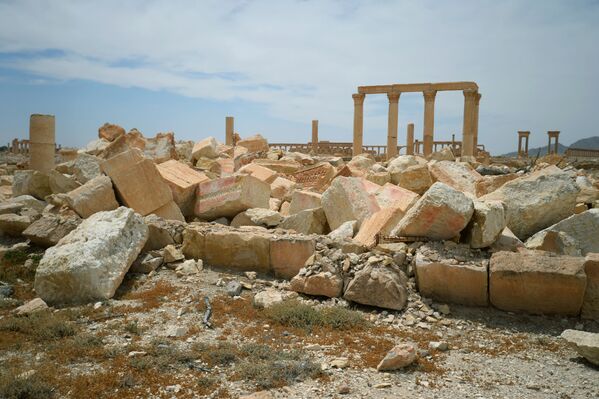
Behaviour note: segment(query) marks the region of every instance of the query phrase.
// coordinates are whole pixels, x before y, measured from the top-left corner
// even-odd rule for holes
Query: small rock
[[[341,358],[336,358],[331,361],[330,364],[331,367],[336,368],[342,369],[348,367],[349,363],[349,359],[344,357],[339,357]]]
[[[405,343],[394,346],[394,348],[390,350],[382,360],[377,367],[378,372],[379,371],[396,370],[407,366],[413,363],[418,358],[417,347],[414,343]]]
[[[566,330],[561,334],[561,338],[565,339],[578,353],[581,356],[595,365],[599,366],[599,333],[595,333],[573,330]]]
[[[203,268],[203,264],[201,260],[197,260],[190,259],[177,266],[175,270],[178,277],[193,275],[198,274]]]
[[[241,294],[243,286],[238,282],[239,281],[233,280],[226,284],[225,289],[228,295],[232,297],[238,296]]]
[[[165,334],[169,337],[180,337],[184,336],[187,332],[186,328],[182,326],[181,326],[172,325],[167,327],[167,334]]]
[[[337,388],[337,392],[340,394],[349,394],[350,392],[350,388],[348,384],[343,383]]]
[[[48,308],[48,304],[40,298],[36,298],[32,300],[17,308],[13,311],[17,316],[28,315]]]
[[[446,342],[438,341],[433,341],[429,343],[429,349],[441,351],[447,351],[449,348],[447,343]]]
[[[163,257],[164,263],[171,263],[183,260],[184,256],[182,252],[173,245],[171,244],[172,245],[167,245],[163,250]]]

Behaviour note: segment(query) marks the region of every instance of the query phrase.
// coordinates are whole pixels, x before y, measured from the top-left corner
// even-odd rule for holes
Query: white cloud
[[[312,1],[168,1],[89,2],[73,1],[46,2],[22,0],[0,3],[0,53],[35,54],[5,59],[4,64],[47,78],[89,80],[126,87],[138,87],[215,100],[244,100],[265,104],[270,115],[296,122],[319,118],[322,122],[351,132],[353,106],[351,96],[358,85],[436,81],[475,80],[484,96],[481,102],[481,139],[498,152],[514,148],[517,129],[533,130],[533,143],[545,144],[545,130],[562,129],[564,142],[591,135],[599,124],[594,105],[599,87],[599,53],[595,47],[599,40],[599,6],[583,1],[562,2],[480,1],[445,2],[441,1]],[[443,93],[437,96],[437,132],[444,137],[461,129],[463,96]],[[376,136],[365,141],[385,143],[386,99],[367,99],[366,131],[374,131]],[[422,98],[403,95],[400,101],[400,124],[413,120],[421,132]],[[61,50],[58,55],[43,50]]]

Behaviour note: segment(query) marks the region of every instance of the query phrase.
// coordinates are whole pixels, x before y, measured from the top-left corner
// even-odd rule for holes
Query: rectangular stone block
[[[297,171],[294,175],[295,181],[304,188],[312,188],[322,192],[326,188],[336,175],[336,169],[329,163],[322,163]]]
[[[405,214],[400,207],[387,207],[378,211],[365,220],[360,227],[358,233],[353,240],[358,243],[367,247],[374,247],[376,244],[376,238],[377,234],[383,235],[390,235],[391,231],[399,222]]]
[[[292,195],[291,200],[289,207],[289,214],[294,214],[306,209],[321,208],[321,199],[322,195],[318,193],[307,191],[299,190],[295,190]]]
[[[290,279],[294,277],[304,265],[307,259],[314,254],[316,245],[312,238],[300,236],[278,236],[272,238],[270,244],[270,263],[276,277]]]
[[[599,253],[591,253],[586,256],[584,268],[587,278],[587,284],[581,312],[581,317],[585,319],[599,320]]]
[[[209,265],[229,268],[242,271],[254,271],[262,273],[267,273],[271,271],[270,262],[270,236],[268,233],[258,232],[255,230],[241,228],[237,230],[225,230],[209,231],[205,234],[204,243],[204,254],[202,258]]]
[[[401,209],[405,213],[414,205],[420,196],[414,192],[390,183],[386,183],[375,192],[375,195],[380,208],[391,207],[396,207]]]
[[[277,177],[271,184],[271,196],[278,199],[283,200],[291,200],[291,195],[296,185],[296,183],[288,179],[281,177]]]
[[[189,216],[193,214],[193,209],[195,202],[195,196],[198,185],[202,182],[211,180],[205,174],[193,169],[181,162],[174,160],[171,160],[157,165],[159,173],[170,188],[175,202],[179,207],[185,216]]]
[[[276,172],[268,168],[262,166],[255,163],[250,163],[242,167],[239,172],[250,175],[262,181],[270,184],[275,180],[277,176]]]
[[[170,202],[155,210],[150,213],[162,218],[166,220],[174,220],[178,221],[185,222],[185,218],[177,204],[173,201]]]

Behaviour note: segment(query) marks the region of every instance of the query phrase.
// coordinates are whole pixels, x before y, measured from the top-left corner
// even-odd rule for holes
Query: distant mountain
[[[599,136],[595,136],[593,137],[592,137],[581,139],[571,144],[570,147],[574,148],[591,149],[599,149]]]
[[[542,156],[546,155],[548,151],[547,150],[547,146],[542,146],[544,147],[533,148],[529,148],[528,155],[529,153],[529,157],[536,157],[538,152],[539,153],[541,157]],[[561,143],[559,144],[558,145],[558,152],[559,154],[563,154],[568,147],[561,144]],[[517,157],[519,152],[515,151],[505,154],[504,154],[500,156],[509,157]],[[584,140],[580,140],[578,141],[582,141]],[[579,148],[581,147],[577,147],[575,148]],[[588,139],[583,139],[586,140]]]

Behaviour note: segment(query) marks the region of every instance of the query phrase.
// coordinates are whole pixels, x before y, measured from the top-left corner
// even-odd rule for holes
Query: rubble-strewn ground
[[[253,307],[252,296],[267,286],[282,291],[288,283],[260,277],[254,280],[243,275],[207,268],[197,275],[179,278],[174,271],[164,267],[149,275],[129,274],[114,299],[105,302],[38,312],[26,318],[15,317],[9,312],[19,303],[35,297],[32,288],[33,271],[41,255],[41,249],[29,248],[7,254],[1,264],[0,280],[14,284],[16,302],[3,302],[0,311],[0,397],[39,398],[53,397],[78,398],[150,398],[235,397],[266,389],[276,398],[314,398],[319,397],[392,398],[408,396],[422,398],[595,398],[599,396],[598,369],[576,355],[558,336],[566,327],[599,332],[599,323],[572,318],[546,317],[507,313],[488,308],[446,306],[423,299],[411,289],[407,309],[398,312],[362,307],[351,307],[344,300],[296,298],[265,310]],[[377,364],[395,344],[408,341],[417,342],[421,357],[414,365],[400,371],[384,373],[376,371]],[[227,296],[225,285],[229,280],[239,281],[246,287],[239,298]],[[212,329],[204,327],[205,296],[210,297]],[[447,343],[449,350],[428,349],[431,342]]]

